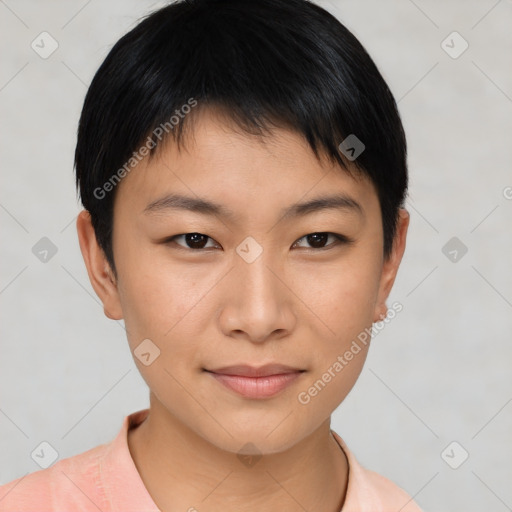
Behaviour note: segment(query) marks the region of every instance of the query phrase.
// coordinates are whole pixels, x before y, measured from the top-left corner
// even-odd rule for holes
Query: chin
[[[265,422],[261,420],[261,413],[259,420],[252,421],[248,424],[234,419],[231,423],[227,420],[223,423],[229,434],[221,427],[212,429],[210,424],[204,429],[196,430],[196,433],[208,442],[221,450],[238,455],[242,454],[253,455],[270,455],[285,452],[301,441],[311,433],[306,424],[297,429],[297,422],[290,421],[292,414],[286,419],[287,415],[280,412],[278,420]]]

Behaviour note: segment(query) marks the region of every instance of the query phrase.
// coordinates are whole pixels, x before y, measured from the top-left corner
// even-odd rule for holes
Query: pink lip
[[[257,368],[246,365],[231,366],[217,369],[211,371],[207,370],[216,380],[228,388],[247,398],[259,399],[271,397],[288,387],[303,371],[289,366],[272,364]]]

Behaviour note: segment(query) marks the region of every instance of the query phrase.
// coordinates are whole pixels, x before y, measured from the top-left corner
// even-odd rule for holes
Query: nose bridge
[[[286,292],[286,288],[276,275],[280,266],[271,255],[270,251],[265,251],[261,245],[257,247],[254,240],[247,240],[238,246],[234,261],[234,266],[230,279],[227,300],[224,305],[223,320],[223,329],[232,333],[242,331],[253,341],[263,341],[274,332],[278,330],[284,332],[291,328],[293,321],[293,315],[290,309],[290,302]]]
[[[276,307],[281,297],[280,282],[275,276],[275,270],[271,272],[272,264],[269,251],[262,251],[261,254],[252,261],[240,256],[237,262],[235,271],[237,284],[240,288],[238,296],[240,303],[249,308],[255,308],[260,311],[265,307]],[[252,251],[255,249],[251,248],[248,250]]]

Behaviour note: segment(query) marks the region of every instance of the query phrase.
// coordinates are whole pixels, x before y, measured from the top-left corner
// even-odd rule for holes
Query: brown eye
[[[188,249],[197,250],[214,247],[216,246],[211,246],[207,247],[208,241],[212,239],[206,235],[199,233],[185,233],[187,234],[176,235],[169,239],[169,242],[173,241],[174,242],[181,247]],[[186,245],[184,245],[177,241],[181,239]]]
[[[307,235],[306,240],[307,238],[307,241],[311,246],[315,248],[319,248],[324,247],[327,243],[329,237],[329,233],[312,233],[314,234]]]
[[[318,249],[322,249],[327,248],[338,245],[344,243],[348,243],[351,241],[345,236],[327,232],[317,232],[306,235],[295,242],[293,246],[300,246],[300,242],[306,242],[310,247],[308,248]],[[333,240],[335,242],[327,243],[329,239]]]

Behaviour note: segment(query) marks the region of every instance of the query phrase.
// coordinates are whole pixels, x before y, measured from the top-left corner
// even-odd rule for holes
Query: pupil
[[[206,245],[207,239],[208,237],[199,233],[191,233],[186,235],[186,240],[188,245],[192,248],[202,248]]]
[[[326,241],[327,241],[328,234],[326,233],[314,233],[312,234],[307,236],[307,240],[310,245],[314,247],[322,247],[324,246]]]

